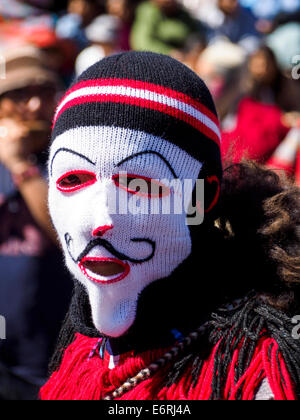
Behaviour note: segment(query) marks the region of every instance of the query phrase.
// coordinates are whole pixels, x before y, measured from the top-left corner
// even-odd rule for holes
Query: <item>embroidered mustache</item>
[[[155,242],[149,239],[145,238],[135,238],[131,239],[132,242],[147,243],[152,247],[152,252],[148,257],[141,259],[136,259],[132,258],[125,254],[120,252],[109,242],[105,239],[99,238],[93,239],[95,240],[90,241],[86,247],[78,257],[77,259],[72,255],[71,250],[71,244],[73,241],[73,239],[69,233],[65,233],[65,239],[69,255],[75,263],[79,263],[83,258],[87,256],[90,251],[94,248],[100,246],[104,248],[119,260],[123,261],[125,260],[134,263],[143,263],[148,261],[152,259],[155,253],[156,246]]]

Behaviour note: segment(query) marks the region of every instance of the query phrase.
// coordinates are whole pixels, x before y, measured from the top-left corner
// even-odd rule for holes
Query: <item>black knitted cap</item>
[[[53,128],[53,139],[67,130],[78,127],[87,126],[114,126],[143,131],[163,138],[175,144],[203,163],[206,177],[214,175],[221,181],[222,171],[220,148],[220,134],[218,118],[211,94],[202,80],[192,71],[187,67],[174,59],[163,55],[147,52],[127,52],[107,57],[89,68],[74,82],[59,105],[55,116]]]

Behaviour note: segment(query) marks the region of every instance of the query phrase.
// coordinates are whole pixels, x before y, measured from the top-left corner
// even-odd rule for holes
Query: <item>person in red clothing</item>
[[[300,121],[298,113],[293,113],[288,117],[290,117],[293,128],[291,129],[286,137],[276,150],[267,163],[267,166],[274,170],[283,172],[286,176],[296,183],[296,185],[300,186]]]
[[[267,46],[262,46],[251,56],[248,62],[247,76],[242,78],[240,87],[237,92],[240,97],[240,91],[243,91],[243,97],[237,101],[238,104],[235,119],[236,121],[232,129],[225,129],[223,135],[222,150],[222,154],[225,159],[229,157],[235,162],[239,162],[244,158],[252,159],[262,163],[266,163],[287,134],[290,128],[286,123],[284,119],[284,109],[286,100],[283,96],[286,80],[281,74],[273,52]]]
[[[258,399],[295,400],[300,396],[300,344],[295,335],[292,318],[299,308],[299,189],[284,185],[276,174],[252,163],[234,165],[223,173],[220,149],[220,128],[213,100],[203,81],[186,66],[167,56],[145,52],[128,52],[105,58],[84,72],[65,95],[55,113],[49,162],[49,209],[63,249],[67,266],[75,281],[74,296],[59,338],[58,346],[50,364],[51,376],[39,393],[42,400],[247,400]]]
[[[300,155],[299,151],[297,155],[296,170],[296,185],[300,186]]]
[[[223,153],[224,157],[231,156],[234,162],[240,162],[243,158],[256,160],[261,163],[265,163],[270,157],[288,133],[289,129],[283,122],[283,115],[280,109],[275,105],[261,103],[256,101],[251,98],[244,98],[239,105],[237,115],[237,124],[233,131],[223,133]]]

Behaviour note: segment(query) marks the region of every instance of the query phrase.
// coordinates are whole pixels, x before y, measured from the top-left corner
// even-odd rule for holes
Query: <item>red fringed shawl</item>
[[[129,378],[134,376],[141,370],[165,354],[166,349],[155,350],[136,355],[129,355],[127,359],[111,370],[107,366],[106,362],[97,355],[89,359],[90,352],[97,344],[97,339],[88,338],[76,333],[76,339],[66,350],[59,370],[55,372],[41,390],[40,394],[41,400],[100,400],[120,386]],[[275,400],[296,400],[292,383],[281,354],[278,350],[278,345],[274,339],[263,337],[259,342],[249,367],[239,381],[235,384],[235,371],[239,350],[236,349],[229,367],[224,392],[224,400],[235,400],[237,392],[242,391],[242,400],[253,400],[258,389],[266,378],[273,393]],[[137,387],[123,395],[119,400],[206,400],[210,399],[214,370],[215,358],[218,353],[220,342],[213,349],[210,356],[203,364],[197,385],[192,384],[191,369],[187,370],[177,382],[170,387],[163,386],[167,372],[167,367],[156,373],[153,377],[142,382]]]

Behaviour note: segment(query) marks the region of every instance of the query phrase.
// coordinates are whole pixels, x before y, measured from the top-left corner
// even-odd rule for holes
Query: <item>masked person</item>
[[[48,144],[52,117],[55,107],[57,93],[61,85],[55,74],[45,69],[41,53],[32,46],[23,45],[2,51],[2,56],[5,61],[5,77],[0,82],[0,248],[0,314],[6,321],[6,336],[0,338],[0,400],[35,399],[41,386],[45,382],[49,357],[53,350],[57,334],[70,298],[70,282],[63,267],[47,207],[47,199],[48,191],[44,168],[47,157],[45,150]]]
[[[290,318],[297,311],[296,285],[299,281],[299,189],[282,186],[276,175],[253,164],[235,165],[222,176],[219,123],[210,93],[200,78],[184,65],[169,57],[147,52],[130,52],[111,56],[92,66],[75,82],[58,107],[55,117],[49,163],[49,205],[51,216],[64,250],[66,263],[75,280],[75,292],[51,364],[52,375],[40,394],[43,400],[75,399],[181,400],[230,399],[296,399],[299,395],[299,342],[295,338],[295,327]],[[179,205],[185,196],[185,204],[180,211]]]

